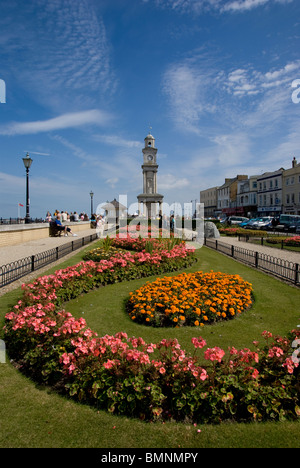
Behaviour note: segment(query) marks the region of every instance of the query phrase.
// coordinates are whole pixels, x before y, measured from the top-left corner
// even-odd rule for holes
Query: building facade
[[[282,212],[282,203],[283,199],[282,194],[282,184],[284,168],[280,168],[279,170],[272,172],[267,172],[257,177],[257,199],[258,203],[257,210],[258,216],[279,216]]]
[[[237,201],[238,181],[244,181],[248,179],[248,175],[238,175],[234,178],[226,178],[224,184],[217,189],[218,205],[218,211],[227,216],[238,214],[237,209]]]
[[[258,176],[251,176],[246,180],[238,180],[237,187],[237,214],[247,217],[251,218],[256,216],[257,212],[257,180]]]
[[[287,214],[300,215],[300,165],[294,157],[292,163],[292,168],[283,171],[282,192],[282,197],[283,213]]]
[[[219,187],[218,186],[200,191],[200,203],[204,203],[204,217],[206,218],[215,217],[217,213],[218,205],[217,191]]]

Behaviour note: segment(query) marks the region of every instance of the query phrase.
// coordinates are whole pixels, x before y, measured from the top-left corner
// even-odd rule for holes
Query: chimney
[[[297,159],[296,161],[295,156],[292,161],[292,168],[296,167],[297,163]]]

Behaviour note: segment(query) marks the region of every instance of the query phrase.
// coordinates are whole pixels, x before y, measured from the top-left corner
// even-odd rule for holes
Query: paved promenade
[[[300,252],[295,252],[285,249],[279,249],[271,247],[264,245],[259,245],[248,242],[239,241],[238,238],[232,237],[224,237],[226,236],[218,238],[219,243],[227,244],[261,253],[285,260],[295,263],[300,263]]]
[[[50,249],[69,243],[73,240],[88,236],[95,233],[95,229],[88,229],[85,231],[79,232],[77,237],[68,236],[54,237],[31,241],[23,244],[13,246],[3,247],[0,248],[0,266],[39,253],[44,252]],[[217,240],[221,243],[224,243],[251,250],[260,252],[295,263],[300,263],[300,253],[277,249],[265,246],[258,245],[240,241],[236,238],[230,237],[221,237]],[[33,278],[48,270],[49,268],[59,264],[76,254],[80,250],[76,250],[57,261],[53,263],[2,288],[0,288],[0,296],[6,292],[19,286],[24,282],[30,281]]]
[[[96,230],[90,228],[86,230],[78,232],[76,238],[69,235],[65,238],[63,234],[59,237],[50,237],[27,242],[26,243],[10,246],[0,248],[0,266],[4,265],[11,262],[39,253],[44,252],[50,249],[69,243],[73,240],[79,239],[87,236],[96,233]]]

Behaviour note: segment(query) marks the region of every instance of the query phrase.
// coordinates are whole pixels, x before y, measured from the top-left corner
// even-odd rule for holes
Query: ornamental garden
[[[295,327],[285,337],[264,329],[249,348],[210,346],[200,333],[205,329],[215,330],[219,324],[237,320],[250,312],[255,302],[255,288],[239,275],[215,271],[184,272],[197,262],[194,249],[183,241],[176,239],[141,237],[133,238],[129,235],[99,242],[99,246],[89,251],[79,263],[38,278],[33,282],[22,286],[23,296],[5,316],[4,337],[9,357],[18,369],[33,380],[75,400],[112,413],[149,422],[164,421],[187,422],[195,424],[216,424],[226,421],[243,422],[296,421],[300,415],[299,367],[293,344],[300,338],[300,330]],[[91,328],[83,317],[77,318],[68,310],[68,302],[102,288],[111,284],[129,282],[136,279],[144,279],[144,284],[128,294],[121,314],[126,314],[130,322],[142,327],[165,330],[175,329],[178,337],[186,329],[192,329],[191,351],[186,351],[178,338],[163,338],[155,342],[129,335],[122,329],[116,333],[99,335]],[[149,276],[157,278],[149,281]]]

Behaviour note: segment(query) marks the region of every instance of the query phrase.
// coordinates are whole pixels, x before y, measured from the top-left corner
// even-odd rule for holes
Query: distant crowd
[[[89,216],[85,213],[83,212],[79,214],[75,211],[70,213],[66,211],[55,210],[53,214],[52,214],[48,211],[46,215],[45,221],[48,222],[54,221],[56,220],[58,215],[59,215],[61,222],[66,222],[71,221],[69,222],[84,221],[88,221],[90,220]]]

